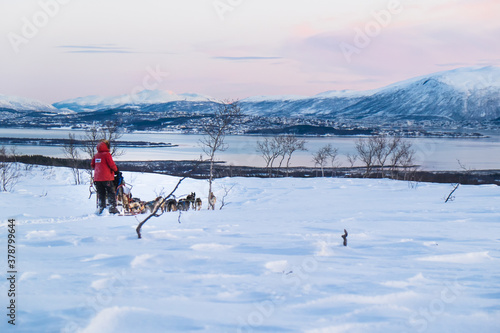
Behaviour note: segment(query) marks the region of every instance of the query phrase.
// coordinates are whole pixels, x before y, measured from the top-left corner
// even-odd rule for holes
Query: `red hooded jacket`
[[[118,171],[117,167],[113,160],[108,148],[105,142],[100,142],[97,146],[98,153],[93,157],[91,164],[92,169],[95,169],[94,177],[94,181],[114,181],[114,172]]]

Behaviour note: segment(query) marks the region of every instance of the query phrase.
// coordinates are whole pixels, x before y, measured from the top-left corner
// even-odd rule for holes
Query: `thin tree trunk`
[[[210,158],[210,167],[209,184],[209,188],[208,197],[209,199],[212,192],[213,173],[214,165],[215,150],[212,150],[212,152]],[[213,210],[214,210],[214,205],[208,200],[209,203],[207,208]]]

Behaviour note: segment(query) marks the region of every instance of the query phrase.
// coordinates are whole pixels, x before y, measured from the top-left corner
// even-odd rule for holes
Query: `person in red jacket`
[[[118,169],[110,153],[110,146],[109,141],[103,139],[97,146],[97,151],[91,162],[91,167],[95,170],[94,175],[94,184],[95,184],[98,197],[98,203],[99,207],[97,213],[101,214],[106,205],[106,196],[110,205],[109,212],[113,214],[119,213],[116,207],[116,197],[115,188],[113,183],[114,177],[114,173],[118,171]]]

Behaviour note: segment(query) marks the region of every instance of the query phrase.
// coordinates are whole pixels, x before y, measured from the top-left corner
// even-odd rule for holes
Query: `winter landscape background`
[[[361,0],[357,1],[243,0],[42,0],[0,1],[0,192],[0,333],[265,332],[348,333],[397,332],[500,332],[500,207],[500,42],[499,0]],[[85,147],[84,133],[117,128],[121,136],[114,144],[126,153],[115,158],[134,197],[147,201],[169,193],[183,176],[190,174],[173,194],[179,199],[194,191],[203,202],[201,211],[173,212],[148,219],[138,240],[135,227],[148,216],[95,215],[96,199],[91,193],[89,173],[81,169],[80,184],[75,185],[75,167],[87,168],[91,151],[64,161],[62,148],[70,142],[79,149]],[[202,153],[200,138],[218,110],[236,101],[242,113],[226,137],[228,150],[218,152],[213,190],[218,200],[214,211],[206,209],[209,186],[206,163],[195,173],[188,173]],[[257,143],[289,136],[307,140],[306,149],[295,152],[290,163],[300,171],[288,178],[288,170],[270,170],[256,149]],[[403,139],[391,156],[399,159],[365,172],[361,160],[350,163],[357,144],[371,139]],[[324,148],[339,154],[323,178],[312,155]]]
[[[88,176],[81,185],[73,185],[73,171],[62,167],[16,164],[21,176],[10,191],[1,192],[1,242],[15,234],[17,279],[3,279],[0,289],[10,291],[15,286],[15,297],[9,291],[2,293],[2,305],[16,300],[16,327],[5,315],[1,329],[27,332],[243,332],[496,332],[500,329],[499,284],[499,193],[497,185],[459,186],[447,202],[453,185],[383,179],[321,178],[216,178],[215,194],[219,199],[216,211],[206,210],[208,182],[187,178],[175,193],[177,199],[195,191],[205,204],[201,211],[170,213],[151,219],[142,230],[142,239],[138,239],[134,229],[146,216],[94,216],[95,197],[89,198]],[[314,149],[294,156],[293,165],[311,164],[311,152],[330,141],[341,146],[341,154],[354,153],[354,142],[369,135],[403,135],[415,145],[419,167],[429,170],[455,170],[462,167],[460,160],[472,169],[487,169],[494,176],[497,165],[500,71],[495,67],[459,69],[418,78],[370,92],[331,92],[312,97],[254,97],[239,102],[247,120],[226,138],[233,149],[217,158],[221,162],[259,165],[254,143],[266,137],[254,134],[305,134]],[[61,155],[61,140],[70,133],[81,133],[98,122],[121,120],[133,160],[182,157],[194,159],[201,153],[199,128],[219,103],[193,94],[175,96],[157,91],[144,91],[141,102],[129,103],[140,95],[114,98],[81,98],[44,107],[37,101],[2,96],[2,141],[22,154]],[[126,182],[131,185],[133,195],[147,201],[170,192],[179,179],[173,176],[125,171]],[[327,129],[337,132],[319,138],[314,131]],[[343,230],[348,230],[348,246],[341,245]],[[8,267],[7,256],[2,257],[2,267]],[[143,119],[141,127],[134,126],[136,119]],[[153,132],[158,126],[167,131]],[[307,127],[309,133],[296,132]]]

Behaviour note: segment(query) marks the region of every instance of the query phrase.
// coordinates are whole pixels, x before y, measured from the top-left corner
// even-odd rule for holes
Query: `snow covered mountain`
[[[21,97],[13,96],[9,96],[0,94],[0,108],[19,111],[58,111],[58,109],[51,105],[35,100]]]
[[[91,111],[111,109],[122,107],[132,108],[135,107],[147,106],[155,104],[161,104],[178,101],[199,102],[211,101],[212,97],[192,93],[176,94],[170,91],[158,90],[144,90],[134,94],[126,94],[112,97],[94,96],[81,97],[67,100],[55,103],[54,106],[59,109],[67,109],[79,112],[84,111]]]
[[[467,67],[444,72],[440,72],[396,83],[386,87],[367,91],[334,91],[322,93],[312,97],[278,96],[251,98],[242,101],[242,107],[246,113],[264,116],[296,117],[311,116],[330,119],[387,121],[398,120],[449,120],[453,121],[476,120],[492,120],[500,118],[500,67]]]
[[[446,126],[445,122],[457,123],[462,122],[475,122],[500,124],[500,67],[469,67],[436,73],[410,79],[377,89],[365,91],[355,91],[349,90],[324,92],[313,96],[255,96],[240,101],[241,110],[247,115],[264,117],[297,118],[305,123],[326,121],[357,125],[359,124],[372,126],[397,123],[399,125],[416,121],[432,121],[435,126]],[[145,90],[137,93],[110,97],[95,96],[81,97],[63,101],[50,105],[23,98],[0,95],[0,126],[31,126],[35,123],[39,126],[77,126],[98,120],[111,120],[122,119],[125,111],[132,129],[144,130],[175,126],[197,128],[196,118],[210,116],[218,102],[207,96],[192,93],[180,94],[162,90]],[[265,118],[257,125],[265,129],[269,124]],[[38,111],[59,113],[57,117],[53,115],[46,116]],[[178,115],[184,117],[180,121]]]

